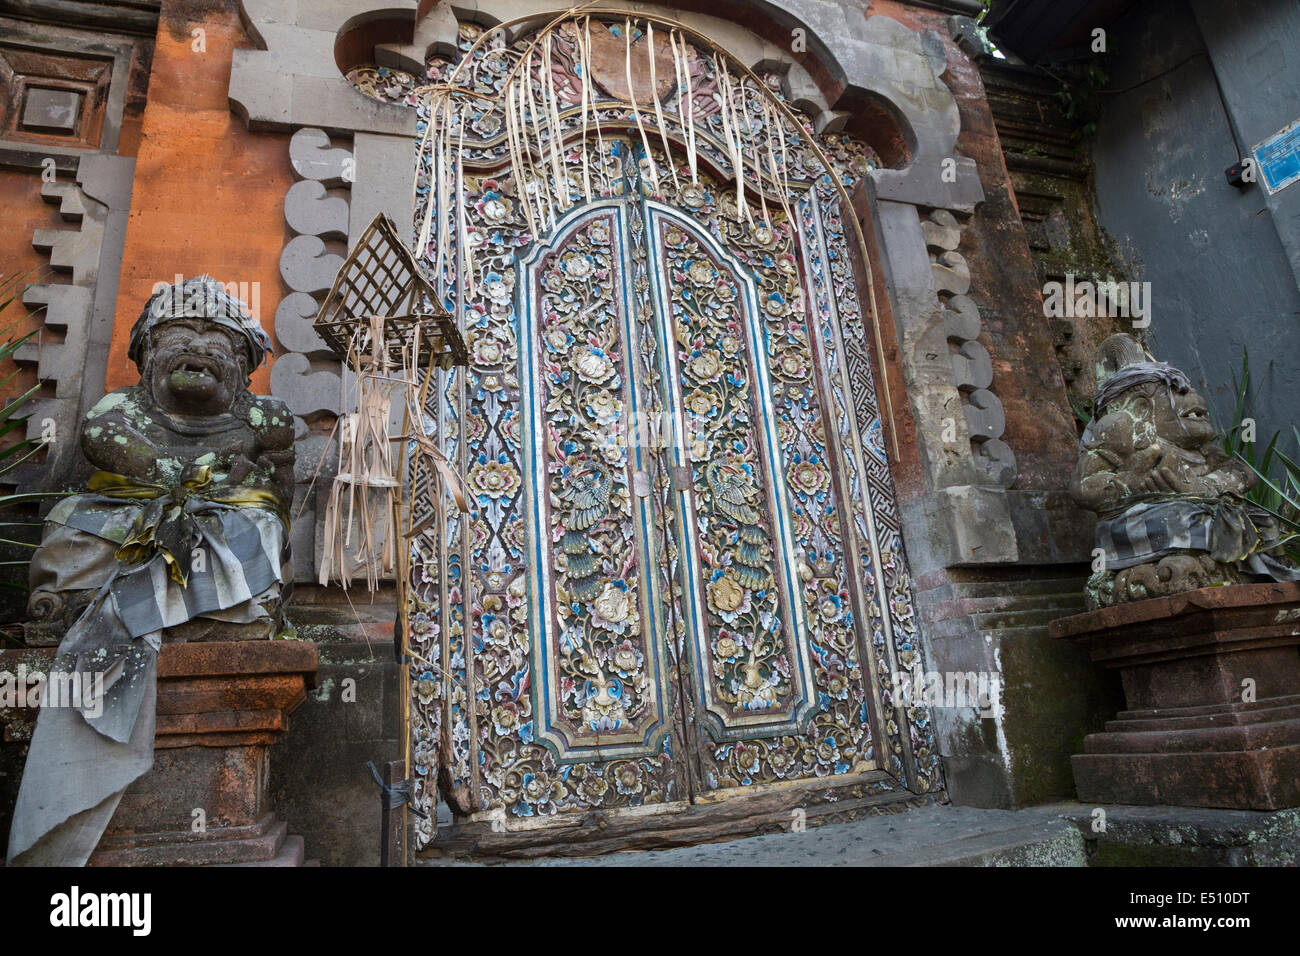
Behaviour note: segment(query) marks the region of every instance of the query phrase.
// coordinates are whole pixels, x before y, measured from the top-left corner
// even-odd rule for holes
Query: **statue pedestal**
[[[288,835],[286,824],[275,817],[268,793],[270,748],[288,728],[288,715],[305,700],[307,690],[315,685],[317,650],[313,643],[288,641],[165,644],[159,659],[157,718],[154,767],[127,790],[88,866],[225,865],[298,866],[305,860],[302,838]]]
[[[288,715],[305,700],[307,690],[315,685],[318,649],[310,642],[262,640],[165,644],[159,658],[155,761],[151,770],[128,789],[88,865],[95,866],[202,865],[251,865],[294,866],[303,864],[303,842],[275,817],[268,793],[270,748],[288,728]],[[0,652],[0,670],[15,672],[18,666],[47,672],[55,656],[53,647]],[[29,739],[36,715],[35,709],[13,709],[0,712],[7,740]]]
[[[1101,609],[1053,621],[1049,633],[1087,648],[1094,662],[1120,671],[1128,708],[1106,724],[1105,731],[1085,737],[1084,753],[1071,757],[1079,801],[1100,804],[1173,805],[1263,810],[1300,806],[1300,583],[1265,583],[1200,589]]]

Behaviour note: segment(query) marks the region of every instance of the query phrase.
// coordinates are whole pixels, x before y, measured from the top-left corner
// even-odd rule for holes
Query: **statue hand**
[[[1126,458],[1123,464],[1115,469],[1125,483],[1136,491],[1145,492],[1159,491],[1159,480],[1156,476],[1163,462],[1163,449],[1159,442],[1136,450]]]
[[[1227,493],[1238,494],[1244,494],[1253,484],[1253,476],[1235,462],[1229,462],[1226,466],[1207,475],[1201,479],[1206,488],[1205,494],[1211,496]]]
[[[1204,483],[1200,481],[1189,481],[1184,478],[1177,469],[1171,466],[1163,464],[1153,468],[1150,472],[1140,483],[1140,490],[1151,493],[1178,494],[1195,493],[1204,494]]]
[[[231,484],[239,484],[251,471],[253,467],[253,463],[249,458],[242,454],[237,454],[232,459],[231,467],[228,476],[228,482]]]

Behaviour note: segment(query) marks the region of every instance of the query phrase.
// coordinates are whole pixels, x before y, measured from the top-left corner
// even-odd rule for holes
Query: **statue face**
[[[1197,448],[1214,438],[1216,430],[1208,418],[1206,404],[1201,396],[1193,389],[1181,394],[1176,392],[1170,393],[1169,389],[1159,388],[1154,395],[1155,418],[1158,434],[1167,441],[1184,448]]]
[[[180,319],[156,328],[151,334],[145,372],[155,400],[165,410],[195,415],[215,415],[227,412],[247,379],[247,358],[243,344],[233,332],[199,319]]]

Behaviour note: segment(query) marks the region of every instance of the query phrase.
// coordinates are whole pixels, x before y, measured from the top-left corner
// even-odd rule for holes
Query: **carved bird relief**
[[[744,708],[751,710],[768,708],[777,704],[777,689],[767,682],[763,674],[763,659],[760,655],[768,653],[768,647],[757,640],[746,661],[740,668],[742,680],[735,700]]]
[[[600,566],[598,555],[591,543],[591,531],[606,514],[611,493],[611,479],[604,470],[588,462],[577,466],[571,470],[557,496],[569,504],[569,512],[564,521],[565,530],[561,538],[560,547],[566,557],[570,591],[575,599],[585,603],[595,599],[601,591]]]
[[[705,467],[705,475],[715,507],[737,525],[738,537],[731,554],[736,579],[744,587],[754,590],[767,588],[771,581],[770,563],[771,554],[766,533],[763,528],[761,515],[753,505],[758,492],[749,473],[731,461],[712,461]]]

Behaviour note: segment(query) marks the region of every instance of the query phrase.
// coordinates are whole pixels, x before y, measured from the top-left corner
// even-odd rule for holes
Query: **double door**
[[[738,210],[735,193],[702,176],[648,193],[635,144],[615,145],[628,170],[621,191],[571,211],[518,265],[515,283],[522,452],[531,707],[530,742],[551,752],[553,771],[516,782],[515,812],[531,816],[528,787],[571,795],[558,808],[641,806],[743,793],[742,788],[805,780],[847,783],[878,766],[873,744],[879,705],[864,654],[864,595],[845,500],[864,464],[847,459],[827,405],[827,353],[835,337],[809,317],[813,275],[826,270],[800,228],[798,204],[769,203],[765,216]]]

